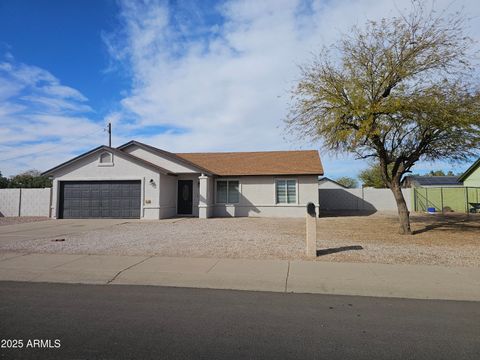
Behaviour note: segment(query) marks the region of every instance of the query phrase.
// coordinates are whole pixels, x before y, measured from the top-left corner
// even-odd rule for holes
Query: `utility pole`
[[[111,127],[111,122],[108,123],[108,128],[109,142],[109,146],[110,148],[112,144],[111,141],[111,132],[112,134]]]

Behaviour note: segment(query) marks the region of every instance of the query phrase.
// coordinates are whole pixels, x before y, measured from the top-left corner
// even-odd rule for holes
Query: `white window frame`
[[[230,205],[239,204],[242,192],[242,187],[240,179],[234,178],[221,178],[215,180],[215,195],[214,193],[215,199],[215,204],[228,205]],[[239,194],[239,198],[238,202],[229,202],[228,193],[228,182],[230,182],[231,181],[236,181],[239,183],[238,190]],[[218,202],[217,195],[217,183],[220,181],[227,181],[227,202]]]
[[[299,185],[298,178],[275,178],[274,181],[274,202],[276,205],[283,206],[287,206],[298,205],[299,193]],[[286,181],[289,180],[294,180],[295,182],[295,190],[296,194],[295,198],[295,202],[291,203],[286,202],[284,203],[277,202],[277,181]],[[286,193],[287,202],[288,200],[288,193]]]
[[[105,151],[101,153],[100,154],[98,158],[98,166],[113,166],[114,164],[114,157],[113,153],[106,151]],[[102,163],[101,160],[102,155],[105,155],[103,154],[108,154],[110,157],[110,162],[106,162]]]

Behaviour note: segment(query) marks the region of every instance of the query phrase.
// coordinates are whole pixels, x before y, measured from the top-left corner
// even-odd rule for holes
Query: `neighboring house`
[[[339,183],[327,177],[323,177],[319,179],[318,184],[318,188],[321,189],[346,189],[348,188]]]
[[[134,218],[159,219],[177,216],[193,216],[204,218],[215,216],[252,216],[297,217],[304,216],[306,203],[313,202],[318,207],[318,176],[324,174],[318,151],[229,152],[225,153],[172,153],[135,141],[131,141],[117,148],[100,146],[45,172],[53,180],[52,203],[52,216],[56,218]]]
[[[402,181],[402,185],[404,188],[419,187],[456,187],[463,186],[462,181],[456,176],[406,176]]]
[[[462,181],[464,186],[469,187],[480,187],[480,158],[475,162],[466,170],[464,174],[459,177],[459,180]]]

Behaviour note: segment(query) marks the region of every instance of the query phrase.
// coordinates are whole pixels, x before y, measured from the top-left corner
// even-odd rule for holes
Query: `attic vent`
[[[99,163],[103,165],[107,164],[111,164],[113,163],[112,158],[112,154],[108,152],[105,152],[101,154],[99,158]]]

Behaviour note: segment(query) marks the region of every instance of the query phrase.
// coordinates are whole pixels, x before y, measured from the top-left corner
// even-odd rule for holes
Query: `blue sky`
[[[319,144],[313,144],[291,138],[281,130],[289,101],[289,90],[298,77],[298,65],[311,60],[311,52],[338,39],[340,32],[364,21],[393,15],[409,6],[409,1],[340,0],[336,1],[253,1],[141,1],[83,0],[79,1],[39,0],[0,0],[0,171],[7,176],[32,168],[44,170],[107,141],[104,125],[111,120],[114,131],[113,141],[115,146],[134,138],[171,151],[235,151],[319,148]],[[336,156],[321,152],[327,177],[356,176],[367,164],[347,156]],[[438,9],[463,7],[472,18],[470,35],[478,39],[480,7],[473,0],[451,3],[447,0],[435,2]],[[462,171],[468,164],[453,165],[446,163],[426,164],[421,162],[415,170],[420,173],[435,169]]]
[[[17,62],[34,65],[47,70],[60,79],[62,83],[73,87],[83,94],[88,94],[90,106],[100,112],[107,112],[111,103],[120,100],[120,90],[128,87],[128,77],[122,77],[120,73],[105,73],[111,58],[103,45],[102,32],[115,28],[118,9],[116,2],[110,0],[104,1],[86,0],[78,1],[42,0],[28,1],[20,0],[18,1],[0,1],[0,37],[2,54],[10,53]]]

